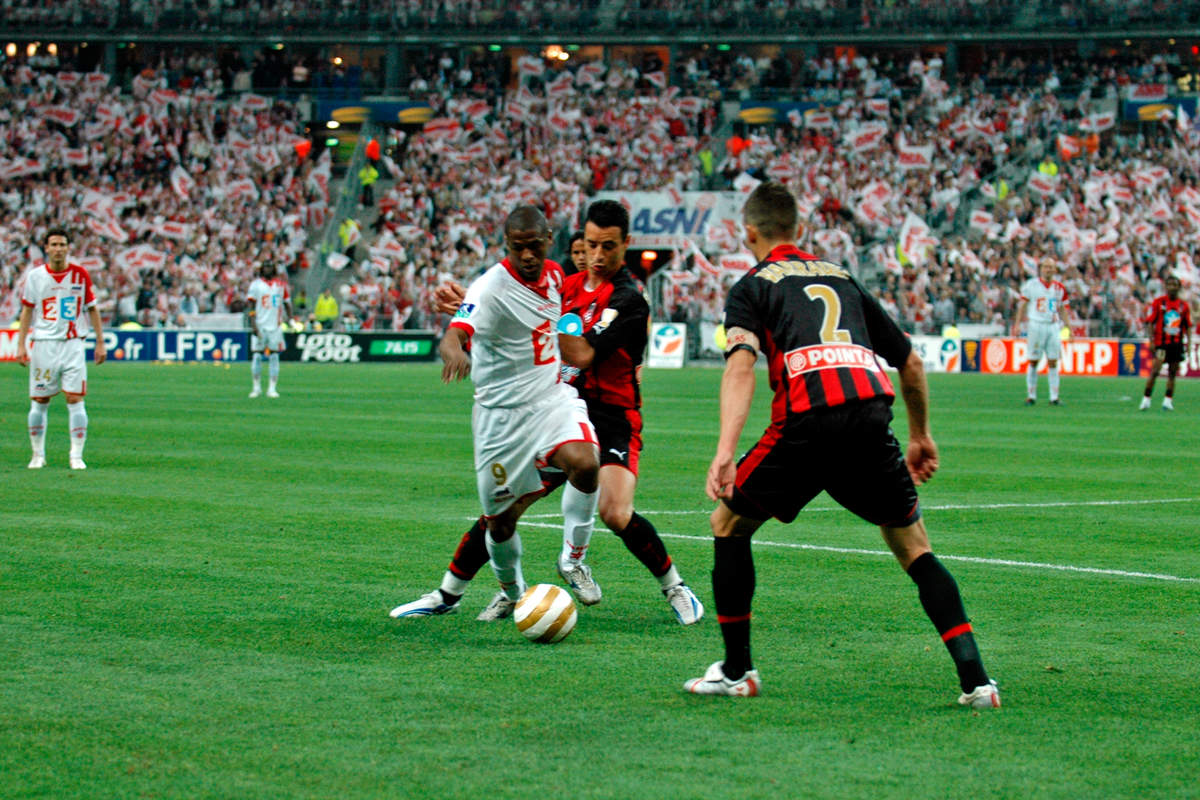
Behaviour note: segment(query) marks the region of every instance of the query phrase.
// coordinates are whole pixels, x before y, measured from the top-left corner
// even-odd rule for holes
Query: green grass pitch
[[[491,573],[480,575],[457,615],[395,622],[387,610],[436,586],[462,531],[478,512],[471,469],[470,385],[442,386],[436,365],[283,366],[280,400],[248,400],[248,366],[110,364],[91,368],[87,472],[66,469],[67,421],[61,398],[50,407],[47,469],[28,471],[26,372],[11,363],[0,368],[0,465],[8,495],[0,551],[0,798],[391,798],[1196,797],[1200,747],[1196,721],[1200,644],[1200,382],[1182,381],[1171,413],[1139,412],[1140,379],[1064,379],[1065,408],[1045,405],[1022,407],[1023,377],[932,376],[933,432],[941,447],[942,469],[921,495],[934,546],[958,579],[988,666],[1001,685],[1004,709],[982,715],[957,706],[953,667],[917,601],[915,588],[885,553],[878,532],[820,497],[789,527],[770,522],[756,537],[755,655],[765,695],[750,701],[685,696],[680,685],[722,655],[711,602],[711,558],[703,480],[716,439],[718,369],[646,373],[646,433],[637,508],[660,529],[682,573],[708,606],[709,617],[690,629],[676,624],[654,582],[601,524],[588,557],[606,594],[559,646],[530,645],[510,624],[473,620],[494,590]],[[522,530],[530,582],[555,582],[558,496],[533,506]],[[746,445],[765,425],[768,390],[762,373]]]

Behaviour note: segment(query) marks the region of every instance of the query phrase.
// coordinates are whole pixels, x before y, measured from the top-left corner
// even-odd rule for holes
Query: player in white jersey
[[[96,336],[94,355],[96,364],[103,363],[106,356],[100,319],[90,276],[84,268],[68,263],[69,237],[64,229],[51,229],[43,239],[47,262],[35,265],[24,275],[20,297],[22,305],[18,337],[18,361],[30,367],[30,406],[28,428],[32,452],[29,469],[45,467],[45,433],[50,399],[61,391],[67,399],[70,436],[69,466],[73,469],[86,469],[83,452],[87,434],[88,418],[84,403],[87,379],[84,338],[88,331],[86,324],[81,324],[85,310]]]
[[[561,311],[562,268],[545,258],[551,232],[543,214],[533,206],[520,206],[507,217],[504,228],[508,257],[472,283],[439,348],[443,362],[442,379],[447,383],[471,376],[475,384],[473,427],[477,489],[486,522],[486,550],[502,590],[479,618],[496,620],[507,616],[526,587],[521,569],[521,541],[515,525],[526,508],[546,492],[538,469],[549,466],[563,470],[572,486],[588,497],[594,511],[599,471],[599,448],[585,405],[571,386],[560,380],[560,357],[556,330]],[[392,617],[428,615],[453,611],[469,582],[447,570],[440,588],[392,611]]]
[[[1062,405],[1059,396],[1060,378],[1058,364],[1062,349],[1061,330],[1066,320],[1066,310],[1069,304],[1065,287],[1055,279],[1057,265],[1053,259],[1045,258],[1039,266],[1039,277],[1028,279],[1020,288],[1020,302],[1016,315],[1013,334],[1017,336],[1022,321],[1027,319],[1027,397],[1024,404],[1032,406],[1036,402],[1037,372],[1041,358],[1046,357],[1048,369],[1049,401],[1051,405]]]
[[[269,378],[267,398],[278,398],[277,386],[279,371],[280,354],[286,347],[282,327],[283,320],[291,315],[290,296],[286,280],[279,276],[274,264],[262,264],[259,276],[253,280],[248,290],[247,305],[252,332],[251,341],[252,358],[251,362],[252,390],[249,397],[256,398],[261,395],[262,357],[267,356]]]

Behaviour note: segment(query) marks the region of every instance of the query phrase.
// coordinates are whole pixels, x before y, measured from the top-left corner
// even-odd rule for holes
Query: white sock
[[[676,585],[684,583],[673,562],[668,571],[657,578],[662,589],[668,589]]]
[[[507,597],[515,602],[526,589],[520,563],[522,547],[519,533],[514,533],[510,539],[502,542],[495,542],[488,531],[485,540],[493,571]]]
[[[1049,367],[1048,373],[1049,395],[1051,400],[1058,400],[1060,380],[1059,366]]]
[[[83,400],[73,404],[68,404],[70,435],[70,458],[82,458],[87,435],[88,418]]]
[[[452,595],[461,596],[465,594],[470,582],[459,578],[449,571],[446,571],[439,587],[443,593]]]
[[[269,389],[273,390],[276,388],[279,374],[279,355],[273,352],[268,358]]]
[[[256,352],[252,354],[251,367],[252,379],[254,388],[259,388],[261,380],[262,365],[261,367],[262,356],[261,353]]]
[[[1028,398],[1036,398],[1037,380],[1037,364],[1031,362],[1027,368],[1026,375]]]
[[[564,519],[563,536],[563,545],[558,564],[564,568],[582,563],[585,557],[594,529],[594,518],[598,503],[598,491],[585,495],[568,482],[563,488],[561,507]]]
[[[33,455],[44,457],[45,450],[44,446],[49,404],[43,404],[32,400],[28,418],[28,427],[31,446]]]

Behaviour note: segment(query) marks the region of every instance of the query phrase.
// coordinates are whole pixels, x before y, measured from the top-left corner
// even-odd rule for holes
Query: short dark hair
[[[54,236],[60,236],[66,239],[69,244],[70,240],[70,236],[66,229],[62,227],[52,227],[45,234],[42,241],[43,245],[47,244],[49,239]]]
[[[578,241],[582,241],[585,237],[584,231],[580,230],[574,232],[570,237],[568,244],[568,250]]]
[[[743,208],[744,224],[755,226],[761,235],[771,240],[790,239],[795,237],[799,220],[796,199],[783,183],[768,181],[759,185],[750,195]]]
[[[628,235],[630,223],[629,214],[625,207],[615,200],[598,200],[589,205],[586,216],[586,221],[595,225],[600,228],[618,227],[620,231],[620,235],[623,240]]]
[[[504,231],[505,235],[518,231],[536,231],[540,234],[549,234],[549,224],[541,210],[532,205],[518,205],[507,217],[504,224]]]

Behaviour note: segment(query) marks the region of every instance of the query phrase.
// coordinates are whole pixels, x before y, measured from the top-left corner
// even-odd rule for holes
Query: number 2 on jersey
[[[840,298],[833,288],[824,284],[813,284],[805,287],[805,293],[810,299],[821,302],[824,307],[824,317],[821,325],[820,338],[822,343],[851,343],[852,339],[850,332],[844,329],[838,328],[841,312],[841,305]]]
[[[556,354],[555,349],[556,341],[551,338],[553,335],[550,324],[547,320],[532,331],[533,358],[535,366],[554,363]]]

